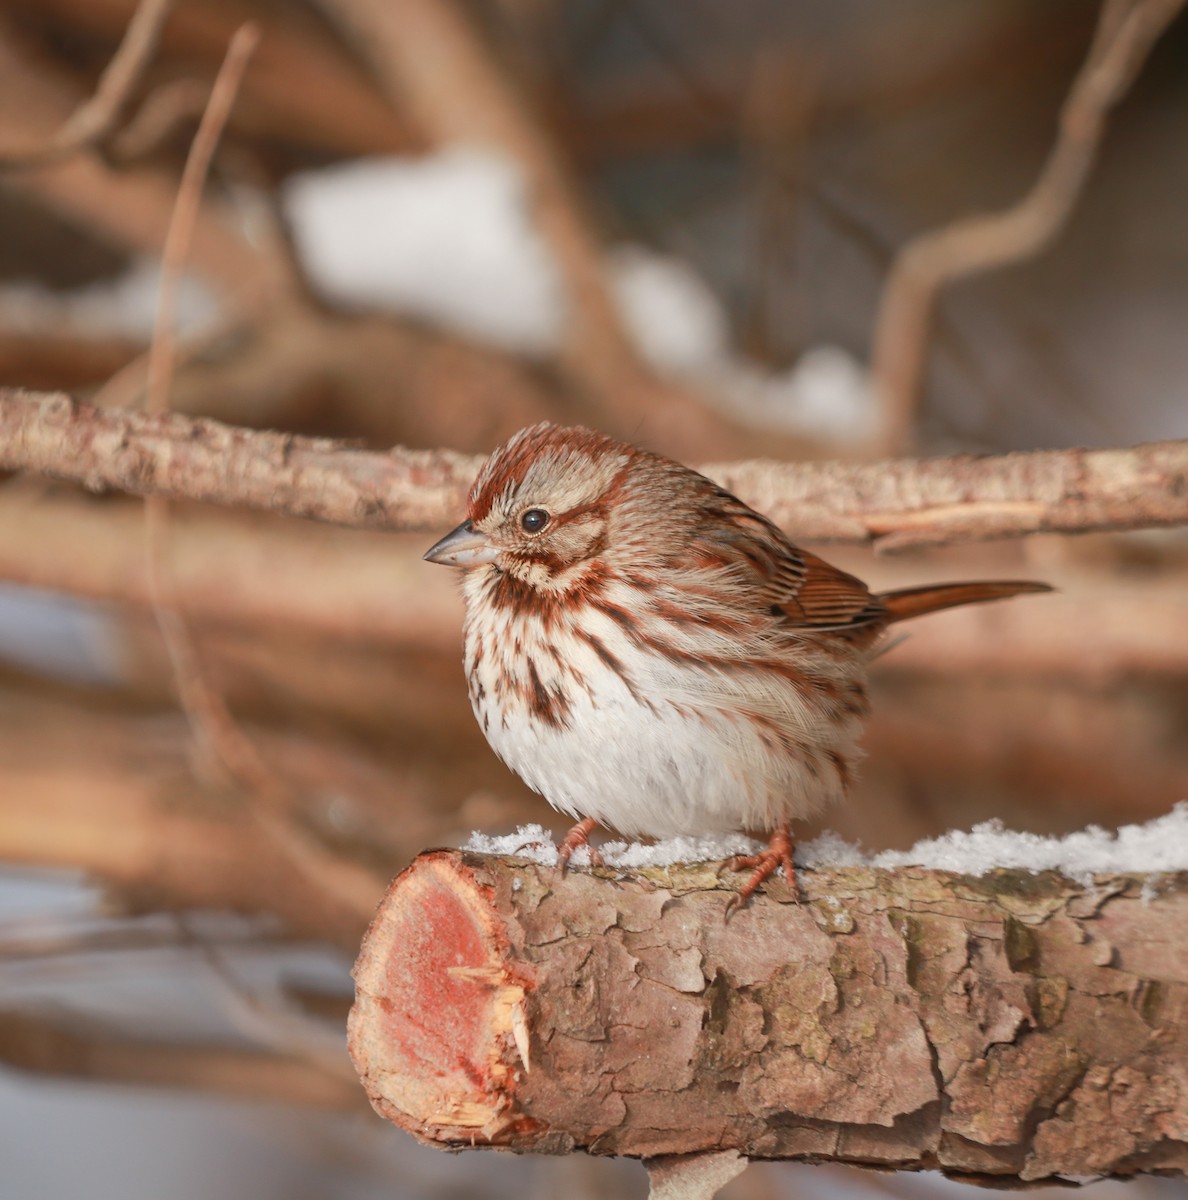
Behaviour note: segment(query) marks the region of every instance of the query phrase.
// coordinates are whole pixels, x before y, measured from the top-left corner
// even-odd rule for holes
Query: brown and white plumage
[[[792,544],[776,526],[698,472],[585,429],[537,425],[519,432],[489,457],[471,489],[467,520],[428,552],[427,559],[466,567],[465,664],[473,710],[495,752],[555,807],[584,821],[572,845],[598,822],[632,837],[764,829],[784,836],[765,872],[788,856],[787,826],[845,795],[852,779],[862,718],[866,715],[865,669],[889,623],[937,609],[1048,589],[1023,582],[970,583],[873,595],[861,581]]]

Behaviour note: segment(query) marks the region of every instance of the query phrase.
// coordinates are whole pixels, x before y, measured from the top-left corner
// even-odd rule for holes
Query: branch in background
[[[1185,0],[1103,0],[1098,25],[1087,59],[1073,83],[1061,113],[1058,137],[1032,189],[1020,202],[1001,213],[971,217],[916,238],[901,250],[886,283],[877,319],[872,350],[872,377],[881,403],[881,453],[903,453],[908,447],[919,401],[933,311],[938,291],[952,281],[1023,261],[1044,249],[1064,226],[1095,163],[1109,113],[1131,87],[1155,42],[1182,8]]]
[[[277,141],[330,157],[421,152],[424,140],[416,139],[339,42],[326,34],[323,24],[298,5],[189,2],[176,4],[160,38],[162,59],[202,77],[203,101],[235,29],[249,16],[260,23],[265,36],[242,92],[244,103],[232,122],[237,132],[256,139]],[[49,16],[54,26],[96,43],[113,42],[120,35],[134,0],[37,0],[39,16]],[[146,105],[172,90],[168,81],[146,98]],[[200,103],[193,113],[195,121],[203,111]]]
[[[1119,1176],[1188,1169],[1182,1064],[1188,1051],[1188,974],[1167,950],[1167,933],[1188,921],[1188,890],[1182,878],[1099,876],[1087,890],[1053,873],[999,870],[981,879],[912,867],[892,873],[861,867],[802,872],[803,904],[778,884],[726,923],[730,884],[718,881],[715,863],[648,869],[643,875],[576,872],[556,889],[554,868],[514,859],[441,851],[421,856],[391,887],[360,951],[349,1037],[352,1054],[377,1111],[424,1142],[455,1148],[479,1144],[534,1151],[650,1156],[734,1150],[748,1156],[922,1169],[1016,1185],[1069,1176]]]
[[[174,514],[169,558],[179,605],[189,618],[206,626],[282,630],[385,651],[412,646],[456,656],[462,623],[457,581],[447,572],[429,570],[421,560],[427,537],[395,538],[193,507]],[[1038,605],[967,606],[935,620],[879,662],[883,670],[936,670],[987,677],[1023,675],[1081,679],[1096,684],[1136,675],[1188,675],[1188,586],[1182,570],[1144,576],[1140,588],[1102,569],[1044,565],[1038,570],[1062,595]],[[33,495],[12,484],[0,491],[0,580],[143,610],[148,604],[147,581],[137,539],[141,516],[138,504],[96,501],[59,488]],[[865,564],[841,563],[881,589],[920,583],[927,571],[917,563],[891,572],[889,559],[874,577]],[[946,563],[945,574],[959,574],[958,566]]]
[[[536,224],[550,248],[566,285],[569,315],[563,356],[593,393],[598,408],[634,423],[639,417],[638,391],[651,378],[635,349],[607,287],[603,254],[587,224],[581,201],[562,167],[559,153],[485,47],[462,8],[451,0],[403,0],[396,6],[385,0],[321,0],[321,7],[357,46],[400,112],[408,113],[435,145],[464,144],[487,147],[507,155],[524,174]]]
[[[0,1012],[0,1061],[8,1067],[37,1074],[113,1083],[214,1092],[227,1097],[349,1112],[359,1106],[358,1084],[295,1056],[229,1045],[198,1045],[130,1038],[79,1018],[51,1018],[12,1010]]]
[[[292,861],[311,886],[365,915],[371,912],[380,877],[330,852],[293,823],[285,787],[250,740],[239,729],[221,696],[209,681],[187,624],[179,608],[166,558],[169,523],[167,496],[156,494],[146,497],[145,528],[146,577],[151,606],[173,668],[178,695],[200,752],[245,789],[252,817]],[[259,27],[250,22],[241,26],[232,38],[186,160],[162,254],[162,283],[148,360],[146,413],[158,417],[167,414],[174,359],[174,325],[177,287],[186,263],[201,206],[206,176],[248,63],[260,37]]]
[[[141,0],[126,29],[123,39],[111,61],[101,76],[93,96],[80,105],[52,137],[27,149],[0,147],[0,168],[24,168],[48,165],[66,158],[82,149],[96,145],[113,132],[130,95],[137,85],[156,50],[162,29],[173,5],[173,0]]]
[[[448,452],[395,449],[386,454],[351,450],[338,441],[251,430],[179,416],[96,410],[63,394],[36,394],[0,388],[0,469],[29,471],[79,483],[94,490],[112,489],[139,495],[161,495],[284,514],[354,527],[390,530],[435,530],[456,522],[463,513],[465,493],[482,459]],[[753,462],[705,465],[702,469],[800,539],[869,542],[884,550],[1048,532],[1076,532],[1171,526],[1188,522],[1188,440],[1151,443],[1127,449],[1045,451],[979,458],[968,456],[865,464]]]
[[[180,719],[117,710],[103,711],[40,696],[30,689],[0,688],[0,862],[81,871],[100,881],[130,909],[216,909],[275,916],[291,933],[347,948],[355,947],[368,917],[331,885],[314,888],[305,873],[229,789],[195,778],[187,755],[187,729]],[[358,782],[363,773],[352,756],[312,737],[284,738],[253,728],[253,735],[276,769],[288,772],[316,793],[316,799],[287,813],[289,821],[308,829],[331,825],[322,812],[334,796],[345,810],[367,812],[368,851],[341,849],[338,858],[362,874],[375,868],[372,908],[391,872],[425,845],[438,841],[449,812],[432,813],[409,795],[417,779]]]
[[[176,192],[176,182],[161,172],[147,168],[113,171],[93,151],[83,150],[55,166],[7,174],[5,183],[117,245],[155,257],[160,251]],[[201,264],[202,277],[241,308],[293,293],[293,287],[282,263],[271,260],[225,222],[217,204],[205,205],[195,232],[195,260]],[[0,37],[0,140],[24,144],[49,139],[73,109],[73,96]]]
[[[936,805],[919,836],[928,836],[931,829],[981,820],[988,808],[957,800],[982,786],[1003,796],[993,813],[1014,824],[1042,823],[1069,829],[1089,824],[1116,826],[1154,819],[1188,796],[1188,754],[1167,747],[1167,742],[1183,747],[1184,722],[1153,699],[1143,721],[1125,695],[1104,695],[1071,687],[1027,691],[980,681],[978,687],[945,686],[943,701],[937,697],[945,682],[910,691],[911,703],[896,703],[909,692],[890,683],[886,688],[876,683],[877,707],[862,738],[870,771],[914,781],[916,794],[926,789]],[[865,806],[849,826],[862,837],[881,845]],[[893,817],[882,841],[900,836]],[[833,825],[850,819],[849,811],[833,816]]]

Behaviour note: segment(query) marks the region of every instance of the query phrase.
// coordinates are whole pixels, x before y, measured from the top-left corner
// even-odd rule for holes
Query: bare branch
[[[189,618],[207,629],[233,627],[295,631],[343,644],[395,649],[412,645],[455,656],[461,627],[461,602],[455,578],[420,561],[428,539],[421,535],[385,537],[198,507],[190,507],[174,515],[169,556],[178,602]],[[955,610],[929,625],[927,636],[909,638],[880,664],[887,671],[930,671],[943,664],[946,671],[985,678],[1012,675],[1083,679],[1095,684],[1138,675],[1165,677],[1188,674],[1188,581],[1182,571],[1152,572],[1139,588],[1105,571],[1043,564],[1043,578],[1063,594],[1043,604],[972,606]],[[143,610],[150,603],[143,559],[138,546],[139,504],[95,501],[62,488],[33,496],[12,485],[0,491],[0,579]],[[881,589],[919,583],[922,567],[892,571],[889,558],[872,578],[869,567],[843,563]]]
[[[175,198],[176,181],[159,170],[146,167],[113,171],[94,150],[85,148],[48,168],[8,173],[4,183],[120,245],[155,256],[159,254]],[[205,203],[194,236],[195,260],[203,277],[216,287],[236,308],[248,309],[252,303],[293,293],[294,284],[281,263],[273,261],[239,233],[217,203]],[[0,38],[0,142],[44,145],[69,116],[75,99],[71,92]]]
[[[603,409],[636,419],[635,389],[647,385],[650,374],[638,356],[607,287],[603,259],[579,199],[562,166],[560,155],[511,83],[503,75],[455,0],[404,0],[397,6],[382,0],[321,0],[322,9],[348,34],[374,66],[377,77],[400,111],[409,111],[435,144],[461,143],[488,147],[508,155],[524,172],[537,223],[563,275],[570,302],[564,356],[597,394]]]
[[[294,1056],[228,1045],[183,1045],[175,1042],[135,1039],[76,1019],[50,1019],[29,1012],[0,1012],[0,1062],[23,1071],[95,1081],[215,1092],[226,1096],[335,1110],[350,1110],[358,1106],[358,1084]]]
[[[179,607],[165,556],[168,533],[168,497],[159,493],[146,497],[146,575],[151,605],[173,667],[178,694],[201,751],[247,790],[251,814],[317,889],[333,893],[364,916],[372,910],[378,878],[374,874],[327,851],[292,822],[285,803],[285,788],[251,742],[239,729],[225,703],[206,677],[196,646]],[[201,205],[206,175],[250,58],[260,38],[259,26],[246,22],[233,36],[187,158],[163,252],[162,285],[149,355],[146,406],[148,415],[162,416],[167,412],[174,357],[174,312],[178,282],[185,265]]]
[[[1181,9],[1185,0],[1103,0],[1098,27],[1090,51],[1063,105],[1056,142],[1031,190],[1015,205],[1000,213],[970,217],[917,237],[901,250],[886,284],[877,319],[872,352],[872,376],[882,404],[881,444],[884,453],[901,453],[910,442],[925,362],[932,314],[938,290],[955,280],[1022,261],[1044,249],[1064,226],[1096,161],[1108,114],[1132,85],[1155,42]]]
[[[0,147],[0,168],[23,168],[43,166],[60,161],[83,149],[96,145],[113,131],[127,101],[156,50],[162,29],[173,6],[173,0],[141,0],[127,27],[118,49],[100,78],[94,94],[80,106],[49,140],[25,151]]]
[[[422,1141],[439,1146],[647,1156],[734,1150],[751,1157],[843,1162],[946,1174],[1015,1186],[1067,1176],[1185,1173],[1188,1161],[1183,1063],[1188,1050],[1188,975],[1167,946],[1167,931],[1188,920],[1186,877],[1099,876],[1088,890],[1054,873],[1000,870],[979,878],[917,868],[893,872],[855,867],[802,872],[803,904],[779,882],[726,924],[731,875],[714,862],[651,868],[641,874],[581,871],[556,887],[555,869],[519,859],[440,851],[421,856],[394,882],[369,931],[355,968],[356,1000],[349,1025],[352,1054],[377,1111]]]
[[[355,946],[368,917],[331,878],[325,888],[311,887],[306,871],[225,787],[195,778],[187,754],[187,729],[180,718],[142,717],[126,711],[104,712],[11,688],[0,688],[0,861],[80,871],[102,882],[134,909],[216,909],[275,916],[292,933],[349,948]],[[443,818],[409,803],[400,812],[404,826],[395,842],[378,817],[369,827],[376,860],[384,863],[373,876],[372,909],[392,868],[429,842]],[[294,768],[295,761],[314,748],[310,739],[281,739],[255,728],[252,735],[278,769],[293,770],[295,783],[311,775],[308,765]],[[315,748],[327,777],[350,781],[348,791],[356,795],[354,760],[323,743]],[[286,816],[308,828],[317,809],[295,806]],[[394,806],[405,803],[404,787],[389,781],[383,797]],[[360,798],[371,811],[380,811],[380,801],[371,795]],[[322,864],[332,871],[339,859],[326,850]],[[360,858],[350,864],[360,874],[372,874]]]
[[[394,449],[386,454],[353,450],[340,441],[249,430],[202,419],[97,410],[60,393],[38,394],[0,388],[0,469],[29,471],[77,482],[91,489],[173,497],[266,511],[354,527],[390,530],[437,530],[461,518],[466,490],[482,459],[448,452]],[[1043,451],[982,458],[968,456],[861,464],[748,462],[704,465],[701,469],[801,539],[871,543],[883,550],[1049,532],[1128,529],[1188,524],[1188,440],[1147,443],[1129,449]]]

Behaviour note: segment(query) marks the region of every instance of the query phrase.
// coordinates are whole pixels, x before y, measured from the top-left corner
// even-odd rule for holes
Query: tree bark
[[[1188,924],[1188,877],[1099,876],[1087,889],[1057,875],[998,870],[980,879],[921,869],[889,872],[858,868],[802,872],[805,902],[798,905],[780,880],[726,923],[725,908],[737,877],[706,864],[651,869],[641,874],[571,872],[566,878],[526,860],[439,850],[421,856],[394,882],[369,931],[356,966],[357,996],[350,1023],[350,1050],[377,1111],[424,1142],[448,1147],[491,1146],[523,1151],[651,1156],[737,1150],[747,1156],[919,1169],[1007,1185],[1070,1177],[1183,1171],[1188,1165],[1188,950],[1176,934]]]
[[[91,488],[223,504],[361,528],[393,530],[437,530],[462,518],[466,491],[483,459],[443,450],[419,451],[397,447],[384,454],[358,450],[341,441],[251,430],[206,419],[95,409],[61,393],[40,394],[0,388],[0,470],[31,471]],[[1038,533],[1147,528],[1188,523],[1188,439],[1109,450],[1068,450],[865,463],[786,463],[762,461],[702,465],[702,471],[800,539],[867,542],[886,550]]]

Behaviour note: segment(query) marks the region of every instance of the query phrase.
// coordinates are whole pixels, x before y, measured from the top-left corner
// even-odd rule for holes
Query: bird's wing
[[[881,600],[872,594],[862,581],[809,552],[788,543],[778,560],[778,567],[767,588],[765,597],[771,605],[781,608],[789,626],[809,628],[819,632],[864,630],[886,622],[887,612]]]
[[[721,507],[699,532],[696,548],[701,559],[743,574],[751,585],[757,605],[783,618],[787,629],[846,634],[869,630],[886,624],[888,613],[881,599],[873,595],[862,581],[790,542],[777,526],[729,494],[720,491],[715,494]]]

